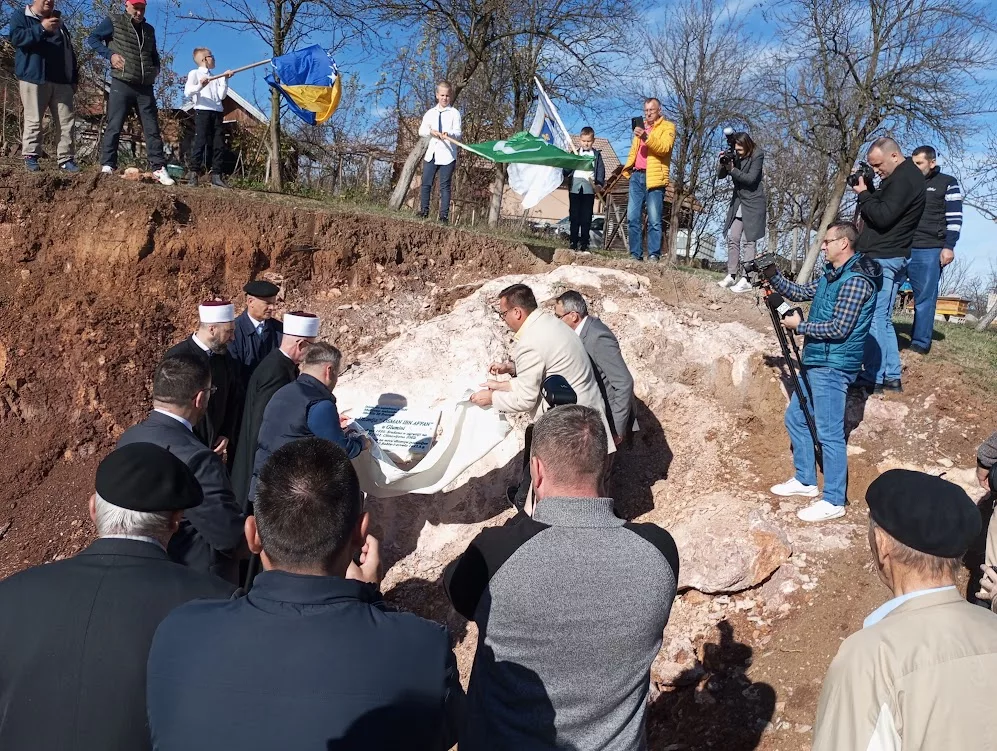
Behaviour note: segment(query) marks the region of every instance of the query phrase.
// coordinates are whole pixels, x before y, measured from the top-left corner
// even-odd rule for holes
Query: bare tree
[[[977,85],[976,74],[989,68],[993,57],[993,24],[989,6],[980,2],[953,3],[948,0],[788,0],[775,14],[783,49],[772,56],[767,82],[788,134],[819,159],[830,159],[836,172],[818,229],[798,278],[810,277],[826,227],[835,219],[846,187],[846,178],[865,143],[886,130],[899,137],[929,133],[945,144],[956,145],[974,124],[974,116],[985,110],[987,98]]]
[[[206,0],[203,13],[189,13],[184,19],[200,24],[215,23],[243,32],[250,32],[262,40],[270,49],[274,58],[289,52],[308,37],[321,31],[326,39],[330,28],[336,28],[338,36],[331,49],[336,49],[366,30],[363,21],[365,9],[351,0],[336,3],[328,0],[211,0]],[[271,114],[268,149],[270,155],[269,186],[278,191],[283,189],[281,133],[281,97],[273,88],[270,93]]]
[[[532,78],[542,71],[545,77],[556,82],[570,80],[571,89],[581,98],[591,92],[609,68],[619,45],[616,40],[637,20],[634,0],[405,0],[382,0],[380,7],[385,20],[406,23],[424,23],[457,48],[457,54],[450,54],[449,78],[452,84],[454,103],[478,73],[493,78],[485,68],[503,68],[511,72],[507,84],[497,91],[493,102],[505,97],[511,104],[511,121],[503,124],[505,128],[522,129],[532,100]],[[425,151],[429,139],[422,138],[413,146],[406,160],[389,203],[389,207],[397,209],[403,204],[417,166]],[[496,170],[492,213],[497,217],[504,177]]]
[[[717,139],[720,129],[730,122],[743,122],[749,119],[749,103],[740,92],[757,52],[758,44],[745,28],[744,21],[730,13],[719,0],[686,0],[673,7],[665,24],[649,34],[647,40],[654,71],[665,86],[665,93],[640,92],[645,96],[657,96],[661,101],[664,114],[676,123],[676,139],[672,154],[670,181],[673,192],[667,241],[673,263],[677,261],[678,247],[677,239],[682,216],[690,214],[690,202],[697,201],[703,206],[699,214],[702,219],[711,214],[719,194],[716,183],[717,159],[722,141]]]

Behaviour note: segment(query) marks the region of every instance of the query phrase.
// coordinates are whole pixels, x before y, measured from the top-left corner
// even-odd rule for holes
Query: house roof
[[[226,98],[230,98],[235,104],[261,123],[265,124],[269,123],[269,118],[263,114],[260,110],[230,87],[226,94]],[[180,107],[181,111],[187,112],[191,110],[193,106],[192,102],[188,100]]]
[[[596,137],[594,140],[594,148],[601,152],[607,176],[611,173],[622,164],[608,139]],[[572,137],[576,147],[580,147],[580,135],[573,135]]]

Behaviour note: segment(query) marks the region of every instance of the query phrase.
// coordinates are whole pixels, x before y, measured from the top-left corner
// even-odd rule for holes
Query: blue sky
[[[175,49],[178,72],[185,74],[193,65],[189,54],[195,46],[210,46],[217,56],[219,69],[239,67],[269,57],[269,48],[253,33],[236,31],[217,25],[204,26],[198,30],[196,24],[174,18],[167,29],[165,44]],[[994,236],[997,232],[995,224],[972,209],[967,208],[962,237],[956,249],[957,258],[966,258],[975,274],[986,275],[995,256]],[[614,116],[610,122],[593,122],[591,117],[564,107],[561,114],[566,126],[575,133],[584,125],[592,125],[600,136],[609,138],[621,159],[625,158],[629,143],[628,133],[629,117]],[[337,62],[343,72],[358,75],[362,83],[371,84],[378,79],[385,61],[377,52],[367,48],[352,46],[337,54]],[[267,93],[263,78],[266,68],[237,75],[232,81],[233,88],[268,111]],[[766,36],[771,33],[771,27],[761,16],[762,3],[757,0],[728,0],[727,11],[745,15],[749,29]],[[163,6],[157,7],[154,1],[149,7],[149,20],[161,30]],[[205,5],[195,5],[187,0],[180,0],[180,16],[190,11],[205,15]],[[657,6],[648,18],[652,24],[663,19],[663,6]],[[636,100],[632,107],[634,114],[640,114],[643,104]],[[328,44],[332,41],[331,35],[328,39],[316,38],[314,42]],[[943,157],[939,161],[945,171]],[[394,46],[401,40],[392,40]]]

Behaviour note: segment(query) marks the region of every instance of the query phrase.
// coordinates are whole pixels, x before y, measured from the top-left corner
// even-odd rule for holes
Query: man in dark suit
[[[213,394],[205,412],[194,424],[194,433],[200,441],[225,459],[234,458],[235,442],[238,437],[244,396],[242,365],[230,355],[229,344],[232,340],[234,329],[234,306],[227,301],[211,300],[202,303],[199,307],[199,325],[196,332],[167,351],[166,357],[183,354],[190,355],[202,360],[210,369]]]
[[[202,492],[190,468],[166,450],[150,444],[138,443],[117,449],[100,463],[89,507],[99,538],[80,554],[68,559],[34,567],[0,582],[0,747],[6,751],[78,751],[84,749],[150,749],[145,696],[147,655],[156,628],[171,609],[195,598],[229,598],[234,588],[215,577],[190,570],[169,560],[165,548],[185,511],[202,503]]]
[[[153,410],[146,420],[126,430],[119,440],[118,447],[141,442],[154,444],[167,449],[187,465],[197,478],[204,496],[204,503],[187,511],[169,545],[168,552],[172,560],[203,572],[211,572],[233,583],[238,583],[238,558],[243,550],[243,530],[244,518],[235,499],[228,474],[218,454],[209,450],[192,432],[192,427],[204,414],[214,390],[208,365],[198,356],[189,354],[166,357],[156,369],[153,385]]]
[[[229,348],[231,356],[243,365],[244,380],[247,384],[252,374],[265,357],[280,345],[283,329],[281,322],[273,317],[279,291],[278,286],[266,281],[258,280],[246,284],[243,289],[246,295],[246,308],[235,320],[234,339]]]
[[[233,602],[206,602],[176,609],[162,624],[153,641],[148,663],[148,708],[153,744],[160,751],[214,751],[218,749],[396,749],[438,751],[451,748],[464,696],[446,628],[411,614],[392,611],[380,597],[378,541],[367,534],[368,522],[356,473],[346,453],[327,440],[312,437],[290,442],[274,453],[260,475],[253,515],[245,523],[251,551],[260,555],[263,569],[246,597]]]
[[[266,406],[277,391],[297,378],[300,364],[309,346],[319,334],[320,320],[313,314],[298,311],[284,315],[284,332],[280,346],[265,357],[253,374],[248,385],[236,455],[232,470],[232,481],[235,495],[245,512],[249,510],[249,494],[259,433]]]
[[[598,318],[589,316],[586,302],[579,292],[570,290],[561,294],[556,301],[554,314],[575,331],[579,336],[598,374],[615,443],[618,447],[628,435],[633,419],[634,380],[624,360],[615,334]]]

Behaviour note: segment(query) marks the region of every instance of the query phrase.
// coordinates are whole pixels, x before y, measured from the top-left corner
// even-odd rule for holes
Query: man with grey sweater
[[[617,751],[646,749],[645,714],[651,664],[658,651],[676,592],[679,564],[675,542],[666,531],[653,524],[631,524],[613,514],[614,499],[599,496],[605,470],[607,436],[601,414],[588,406],[572,405],[551,409],[535,422],[529,467],[537,500],[531,516],[520,512],[502,527],[484,529],[444,572],[445,588],[455,609],[478,626],[478,642],[468,690],[466,721],[459,743],[460,750],[594,748]]]

